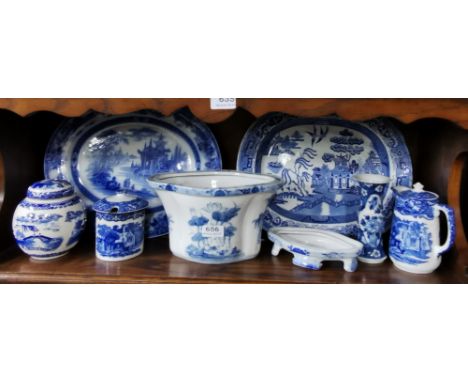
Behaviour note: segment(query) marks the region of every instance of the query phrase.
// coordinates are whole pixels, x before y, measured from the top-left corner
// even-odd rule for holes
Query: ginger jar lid
[[[93,206],[93,210],[97,212],[103,213],[107,213],[120,214],[134,212],[139,211],[145,209],[148,205],[147,201],[130,194],[124,193],[117,193],[117,194],[107,197],[96,202]]]
[[[423,201],[437,201],[438,199],[438,195],[432,192],[426,191],[425,192],[424,187],[421,183],[417,182],[419,183],[414,184],[412,189],[408,188],[406,188],[402,191],[399,192],[399,196],[403,199],[408,200],[413,199],[417,199]]]
[[[28,187],[27,193],[27,197],[35,199],[47,200],[61,198],[71,196],[75,193],[72,186],[69,182],[62,180],[56,180],[46,179],[34,183]]]

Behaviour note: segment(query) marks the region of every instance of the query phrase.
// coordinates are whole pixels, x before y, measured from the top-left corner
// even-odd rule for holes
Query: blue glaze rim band
[[[69,188],[71,189],[66,189],[64,190],[39,193],[33,190],[28,190],[27,193],[27,197],[29,198],[41,200],[57,199],[72,196],[74,193],[73,189]]]
[[[217,197],[243,195],[249,194],[271,192],[276,192],[283,184],[282,180],[272,175],[260,174],[255,174],[236,171],[200,171],[196,172],[187,172],[158,174],[148,178],[149,184],[154,187],[156,191],[165,191],[181,193],[186,195],[213,196]],[[181,185],[171,183],[171,179],[186,177],[199,177],[202,176],[212,177],[221,176],[237,176],[252,179],[258,179],[260,183],[244,186],[218,187],[211,188],[203,187],[197,187]],[[264,183],[260,182],[261,178],[264,180],[268,179],[271,181]]]
[[[21,201],[19,205],[26,208],[31,208],[40,209],[51,210],[55,209],[68,207],[81,202],[81,199],[77,196],[75,196],[75,197],[59,203],[40,203],[30,202],[26,200]]]
[[[105,198],[98,201],[92,207],[94,211],[98,213],[118,215],[116,214],[124,214],[131,213],[143,210],[148,206],[148,202],[140,198],[135,197],[125,201],[113,201],[108,199],[110,198]],[[119,194],[126,196],[131,197],[131,195],[123,194]]]

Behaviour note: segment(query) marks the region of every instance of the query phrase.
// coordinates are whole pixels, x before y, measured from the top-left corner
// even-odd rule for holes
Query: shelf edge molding
[[[381,116],[393,117],[403,122],[408,123],[425,118],[441,118],[451,121],[468,130],[468,100],[464,99],[317,99],[295,99],[265,98],[259,99],[237,98],[237,106],[247,110],[257,117],[271,111],[279,111],[296,115],[313,117],[334,114],[350,120],[366,120]],[[7,109],[23,116],[39,111],[51,111],[66,116],[78,116],[89,110],[94,110],[106,113],[119,114],[147,108],[157,110],[165,114],[169,114],[182,107],[188,106],[197,117],[209,123],[219,122],[226,119],[233,114],[234,110],[211,110],[208,98],[70,98],[0,98],[0,109]]]

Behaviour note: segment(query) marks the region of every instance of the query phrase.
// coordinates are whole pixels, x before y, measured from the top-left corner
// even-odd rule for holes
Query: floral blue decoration
[[[384,250],[381,236],[385,228],[385,218],[383,214],[383,208],[382,199],[388,186],[381,184],[374,184],[363,182],[358,182],[360,190],[360,205],[358,215],[358,240],[362,242],[364,246],[359,258],[364,261],[373,262],[379,262],[385,260],[387,256]]]
[[[186,251],[189,256],[208,259],[216,259],[241,256],[242,252],[236,247],[231,248],[231,239],[235,234],[237,229],[231,221],[238,215],[240,208],[235,204],[231,207],[227,207],[220,203],[216,202],[210,202],[197,213],[194,209],[192,212],[192,216],[187,223],[190,226],[194,227],[194,233],[191,238],[192,243],[187,246]],[[203,233],[202,228],[206,226],[220,232],[219,236],[213,237]]]

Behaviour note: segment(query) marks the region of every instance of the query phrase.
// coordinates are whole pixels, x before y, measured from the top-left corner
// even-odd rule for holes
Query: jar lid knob
[[[422,192],[424,188],[424,185],[419,182],[418,182],[413,185],[413,190],[416,192]]]

